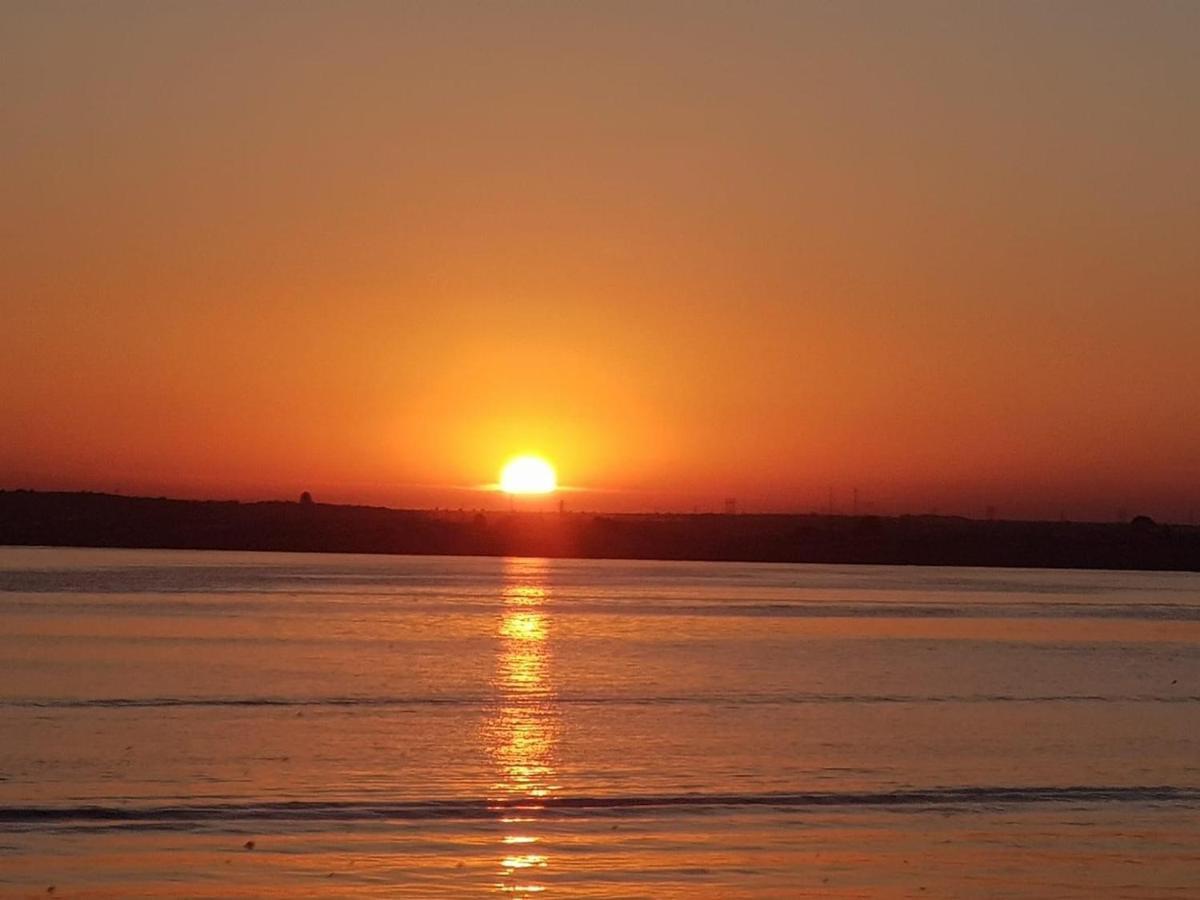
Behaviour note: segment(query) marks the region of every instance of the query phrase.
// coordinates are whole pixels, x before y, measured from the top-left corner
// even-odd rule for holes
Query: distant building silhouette
[[[305,491],[300,494],[299,503],[303,505],[312,505],[314,502],[311,492]]]

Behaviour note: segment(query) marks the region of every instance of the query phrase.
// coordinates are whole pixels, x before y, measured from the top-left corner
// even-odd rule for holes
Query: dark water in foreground
[[[1170,574],[22,549],[0,549],[0,894],[110,897],[459,896],[493,892],[599,897],[1200,896],[1200,575]]]

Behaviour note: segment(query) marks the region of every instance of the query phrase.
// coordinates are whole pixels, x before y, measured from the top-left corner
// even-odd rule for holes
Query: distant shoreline
[[[850,564],[969,566],[1179,571],[1200,571],[1200,526],[1159,525],[1142,516],[1128,523],[988,521],[946,516],[834,516],[814,514],[622,514],[414,510],[280,501],[209,501],[138,497],[99,493],[0,490],[0,545],[308,552]]]

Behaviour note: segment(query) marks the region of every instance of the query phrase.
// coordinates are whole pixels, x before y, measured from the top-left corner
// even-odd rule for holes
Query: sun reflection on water
[[[556,791],[554,758],[559,735],[559,717],[551,675],[550,622],[546,611],[550,598],[546,583],[546,562],[542,560],[505,560],[505,578],[497,633],[500,640],[493,686],[497,706],[485,725],[485,741],[496,772],[491,798],[504,803],[504,810],[519,809],[525,816],[501,816],[500,821],[512,830],[504,836],[497,888],[505,893],[540,893],[546,888],[535,880],[550,864],[545,852],[521,852],[540,842],[535,833],[536,811],[543,808],[544,799]]]

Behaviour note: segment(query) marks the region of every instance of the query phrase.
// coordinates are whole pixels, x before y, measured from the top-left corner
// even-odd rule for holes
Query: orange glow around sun
[[[522,455],[509,460],[501,470],[499,485],[502,491],[512,494],[543,494],[553,492],[558,484],[554,467],[546,460],[538,456]]]

